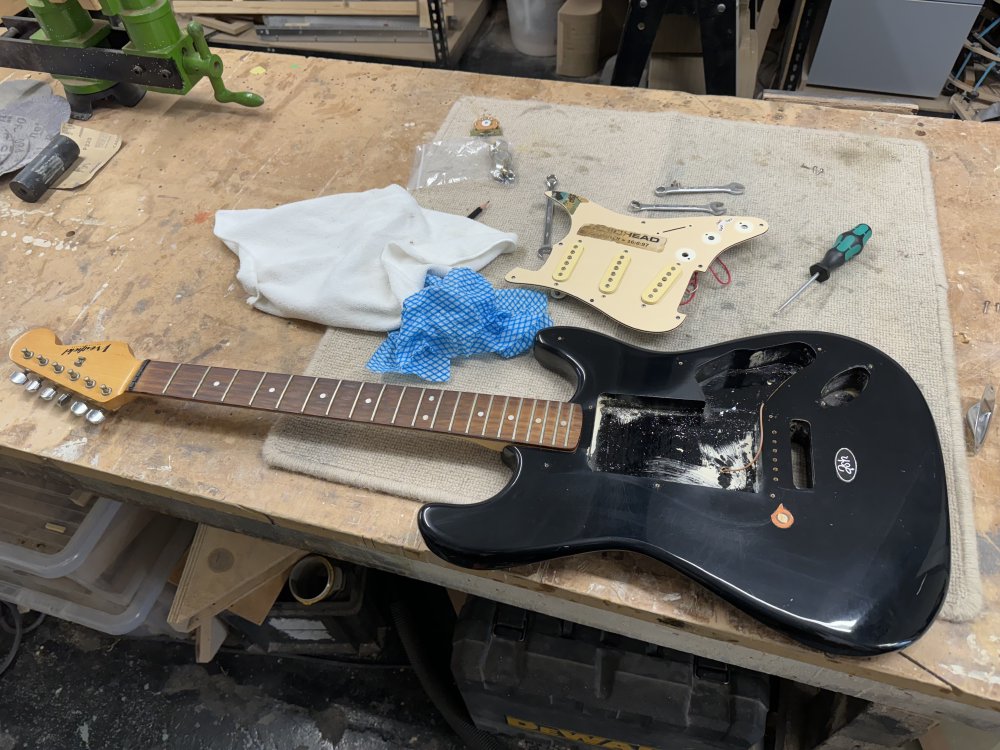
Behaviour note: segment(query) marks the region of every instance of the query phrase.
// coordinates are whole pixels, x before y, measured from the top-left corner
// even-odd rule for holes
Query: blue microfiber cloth
[[[412,374],[429,381],[442,382],[450,379],[450,360],[455,357],[494,352],[508,359],[531,348],[535,334],[553,323],[547,312],[547,297],[542,293],[521,289],[495,289],[484,277],[468,268],[456,268],[443,277],[427,274],[424,288],[403,300],[401,328],[392,332],[367,363],[367,368],[372,371]]]

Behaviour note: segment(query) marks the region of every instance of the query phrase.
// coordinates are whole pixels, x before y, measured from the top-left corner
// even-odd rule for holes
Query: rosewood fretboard
[[[523,444],[563,450],[574,450],[579,442],[582,426],[582,413],[579,405],[574,403],[453,391],[430,388],[312,377],[149,360],[144,366],[129,391],[136,393],[269,411],[416,429],[507,443]]]

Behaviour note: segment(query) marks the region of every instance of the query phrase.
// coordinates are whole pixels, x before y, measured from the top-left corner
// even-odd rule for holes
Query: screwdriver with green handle
[[[821,283],[827,281],[833,271],[860,254],[872,235],[872,228],[866,224],[859,224],[850,231],[840,234],[837,238],[834,245],[827,251],[822,260],[814,264],[810,268],[811,278],[783,304],[779,307],[775,314],[779,313],[798,298],[811,284],[817,281]]]

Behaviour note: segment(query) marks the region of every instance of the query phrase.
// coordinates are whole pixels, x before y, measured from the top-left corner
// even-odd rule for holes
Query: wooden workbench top
[[[228,86],[261,92],[267,103],[257,111],[213,102],[206,82],[185,98],[151,94],[135,109],[102,109],[89,125],[123,136],[125,147],[91,183],[80,190],[51,192],[35,206],[0,193],[0,300],[4,347],[26,328],[49,326],[67,341],[109,338],[128,341],[140,356],[287,372],[302,371],[323,331],[317,325],[288,321],[251,310],[234,278],[238,260],[212,235],[213,213],[222,208],[264,207],[325,194],[362,190],[408,179],[414,145],[432,136],[453,103],[464,94],[529,99],[631,110],[672,110],[732,119],[880,134],[921,140],[930,146],[964,406],[1000,375],[1000,277],[993,250],[1000,210],[1000,128],[994,125],[663,92],[634,90],[252,53],[224,52]],[[512,572],[472,573],[449,568],[425,550],[416,527],[417,503],[267,468],[260,454],[272,418],[223,408],[137,400],[100,428],[90,427],[8,385],[0,388],[0,455],[45,463],[94,486],[116,486],[166,499],[174,513],[200,518],[202,510],[238,529],[270,529],[283,540],[326,540],[345,555],[575,620],[923,713],[935,712],[1000,727],[1000,519],[996,499],[1000,485],[1000,439],[994,434],[971,464],[986,597],[984,613],[972,624],[939,623],[907,652],[862,660],[834,658],[800,647],[746,617],[666,567],[630,554],[585,555]],[[22,72],[0,71],[0,77],[26,77]]]

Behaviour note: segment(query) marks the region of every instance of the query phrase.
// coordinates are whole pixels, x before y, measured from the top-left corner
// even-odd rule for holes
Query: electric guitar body
[[[541,363],[578,381],[573,401],[582,408],[582,433],[576,450],[559,452],[524,446],[507,446],[504,456],[514,475],[505,489],[490,500],[471,506],[432,504],[421,509],[418,525],[430,549],[449,562],[470,568],[501,568],[597,550],[628,550],[643,553],[676,568],[746,612],[803,643],[829,653],[871,655],[905,647],[925,632],[944,600],[949,576],[949,521],[943,458],[931,414],[916,384],[900,366],[878,350],[855,340],[825,333],[799,332],[764,335],[679,354],[638,350],[584,329],[552,328],[539,333],[534,353]]]

